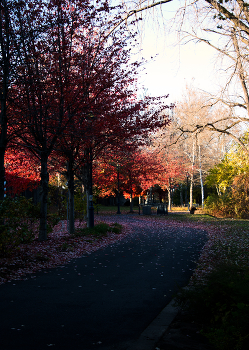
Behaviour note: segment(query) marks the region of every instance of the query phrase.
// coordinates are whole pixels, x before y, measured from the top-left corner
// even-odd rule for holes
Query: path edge
[[[130,346],[125,350],[154,350],[156,344],[166,331],[178,313],[180,308],[175,306],[175,299],[172,299],[171,301],[159,314],[151,323],[141,334],[139,338]]]

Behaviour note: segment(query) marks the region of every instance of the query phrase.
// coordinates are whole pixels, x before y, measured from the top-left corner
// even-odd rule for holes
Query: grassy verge
[[[92,228],[88,228],[86,227],[76,229],[75,234],[75,236],[87,236],[91,235],[97,237],[107,236],[108,232],[111,232],[116,234],[120,234],[122,230],[122,225],[118,224],[119,223],[110,224],[110,225],[104,222],[101,222],[97,224]]]
[[[204,249],[193,278],[192,282],[187,290],[182,290],[178,297],[178,304],[183,307],[189,310],[191,315],[203,325],[202,332],[218,350],[245,350],[249,349],[249,331],[248,327],[249,321],[249,220],[244,220],[222,219],[203,214],[191,215],[182,215],[170,214],[165,220],[172,219],[189,224],[201,224],[204,229],[206,228],[209,233],[209,241]]]
[[[115,214],[117,213],[117,206],[107,206],[99,205],[97,206],[99,207],[94,209],[96,215],[97,213],[103,215],[108,214],[106,215]],[[130,207],[128,206],[121,206],[120,209],[121,214],[128,214],[130,211]],[[139,213],[139,208],[138,206],[134,206],[133,209],[134,213]]]
[[[177,209],[176,209],[169,212],[169,216],[165,218],[172,219],[183,222],[200,223],[214,225],[218,226],[216,227],[225,226],[234,227],[235,229],[239,229],[244,228],[249,230],[249,220],[242,219],[222,218],[218,218],[214,216],[205,213],[205,211],[199,210],[196,214],[192,215],[187,212],[188,211],[183,211],[180,215],[176,213]]]

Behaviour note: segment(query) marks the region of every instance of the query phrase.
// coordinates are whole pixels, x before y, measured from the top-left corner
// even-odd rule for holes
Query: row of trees
[[[83,182],[88,194],[92,195],[92,162],[98,158],[106,157],[108,148],[127,150],[132,154],[136,148],[146,144],[149,133],[167,123],[167,118],[162,114],[166,107],[165,96],[158,98],[145,97],[139,100],[136,95],[136,79],[141,63],[132,61],[131,50],[136,41],[136,33],[130,22],[129,29],[122,22],[125,16],[119,6],[112,7],[105,1],[101,2],[56,0],[39,2],[18,0],[14,1],[2,0],[0,9],[1,85],[1,130],[0,155],[1,199],[3,199],[5,175],[4,161],[9,171],[20,168],[15,161],[22,162],[23,177],[29,177],[30,168],[35,179],[39,173],[41,188],[40,199],[41,203],[39,240],[47,240],[47,204],[49,172],[56,171],[66,174],[70,196],[70,232],[74,232],[74,179],[76,175]]]
[[[194,28],[205,32],[224,36],[222,43],[229,52],[213,45],[221,54],[234,61],[234,73],[220,96],[206,99],[190,90],[184,101],[178,102],[169,127],[161,129],[169,122],[165,115],[165,95],[159,98],[145,97],[138,100],[136,79],[143,62],[133,62],[131,52],[137,40],[136,25],[141,11],[170,1],[148,2],[138,2],[133,10],[120,6],[111,6],[105,1],[94,3],[90,1],[85,2],[60,0],[43,1],[38,4],[31,0],[24,2],[20,0],[0,0],[0,46],[1,54],[0,67],[1,111],[0,148],[0,200],[4,195],[4,180],[9,175],[9,183],[16,185],[14,174],[34,180],[41,179],[40,241],[47,239],[47,202],[49,173],[58,172],[66,175],[70,197],[70,232],[74,233],[74,177],[81,180],[90,198],[92,194],[92,172],[95,183],[107,193],[113,191],[110,180],[120,165],[126,163],[127,193],[132,198],[133,193],[140,194],[155,183],[168,190],[169,196],[174,183],[184,180],[189,173],[192,189],[194,181],[194,172],[199,171],[201,188],[203,188],[203,171],[217,162],[225,151],[226,136],[237,138],[243,148],[248,148],[237,135],[238,127],[249,120],[246,116],[238,117],[235,111],[239,108],[248,111],[247,90],[247,72],[248,8],[244,1],[199,1],[195,20],[201,25]],[[244,96],[236,98],[227,87],[237,78]],[[190,35],[193,39],[212,45],[210,41],[196,33],[184,31],[181,25],[182,40]],[[203,28],[207,22],[203,21],[202,14],[210,14],[212,28]],[[160,133],[156,135],[145,152],[149,134],[160,128]],[[192,9],[191,4],[184,8],[184,15],[188,7]],[[20,189],[27,186],[24,180]],[[227,37],[233,45],[228,46]],[[194,200],[190,197],[190,207]]]
[[[192,189],[199,176],[199,184],[202,190],[202,203],[204,207],[204,182],[209,169],[222,159],[231,146],[234,139],[248,153],[248,146],[241,135],[248,126],[249,97],[248,88],[248,59],[249,9],[246,1],[240,0],[217,1],[213,0],[199,0],[194,2],[185,2],[179,8],[175,17],[169,27],[179,35],[178,39],[181,44],[187,45],[189,41],[205,44],[212,48],[219,55],[214,68],[221,77],[221,88],[219,93],[197,92],[191,87],[187,87],[187,92],[181,101],[177,101],[171,121],[170,127],[166,128],[155,136],[154,146],[171,153],[176,153],[178,158],[185,157],[185,172],[190,180],[190,207],[193,203]],[[154,17],[156,21],[161,14],[155,12]],[[143,2],[137,2],[137,6]],[[164,22],[167,28],[168,22]],[[169,145],[171,150],[167,150]]]
[[[125,197],[130,199],[131,210],[132,212],[132,198],[136,196],[141,198],[146,196],[148,199],[148,194],[152,187],[157,187],[161,191],[168,194],[168,205],[171,205],[171,193],[174,186],[185,180],[187,170],[184,156],[178,155],[174,156],[171,152],[167,152],[151,146],[130,153],[124,150],[116,154],[116,155],[111,152],[112,155],[111,160],[102,158],[102,162],[97,162],[96,166],[94,169],[94,183],[98,188],[100,195],[104,196],[117,194],[117,177],[119,174],[120,185],[120,189]]]

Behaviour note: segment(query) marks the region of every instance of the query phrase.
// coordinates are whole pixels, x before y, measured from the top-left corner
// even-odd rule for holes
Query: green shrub
[[[244,219],[249,218],[249,175],[247,174],[241,174],[243,175],[236,176],[234,179],[232,186],[232,194],[234,201],[234,208],[235,214],[237,218]]]
[[[111,231],[112,232],[116,234],[120,234],[122,230],[122,225],[117,223],[112,224],[110,225]]]
[[[236,176],[233,180],[232,186],[219,196],[215,195],[208,196],[205,202],[205,207],[208,213],[217,216],[238,218],[241,219],[245,219],[249,218],[249,176],[246,174]]]
[[[53,231],[54,226],[58,224],[60,220],[60,219],[57,214],[49,214],[47,217],[47,232],[50,233]]]
[[[39,216],[39,207],[32,204],[32,200],[29,200],[24,197],[20,197],[15,199],[9,198],[4,199],[0,204],[0,216],[2,221],[0,228],[0,255],[4,256],[9,254],[22,243],[27,243],[31,242],[34,238],[33,225]]]
[[[208,196],[206,200],[205,201],[205,208],[207,212],[208,213],[215,216],[222,217],[235,217],[234,202],[233,197],[232,199],[231,193],[227,192],[229,193],[225,193],[220,196],[214,195]]]
[[[95,225],[94,228],[86,228],[88,227],[80,228],[75,230],[75,235],[77,236],[88,235],[92,235],[97,237],[100,236],[106,236],[108,232],[112,232],[117,234],[121,233],[122,227],[122,225],[115,223],[110,225],[106,223],[102,222]]]

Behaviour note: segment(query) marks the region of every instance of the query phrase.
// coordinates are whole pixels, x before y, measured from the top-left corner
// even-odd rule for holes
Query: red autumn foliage
[[[39,165],[37,159],[30,154],[26,151],[17,148],[12,150],[8,148],[5,155],[5,165],[6,173],[5,177],[7,182],[6,185],[7,193],[13,196],[20,194],[27,189],[32,190],[38,187],[40,178],[39,173]]]
[[[117,174],[119,171],[120,183],[120,189],[126,198],[129,198],[132,194],[138,196],[143,194],[152,186],[156,184],[161,173],[164,169],[160,161],[155,154],[145,149],[141,149],[139,150],[131,150],[129,151],[121,150],[118,155],[112,154],[109,160],[103,159],[95,163],[94,172],[94,182],[100,192],[100,196],[114,195],[117,190]]]

